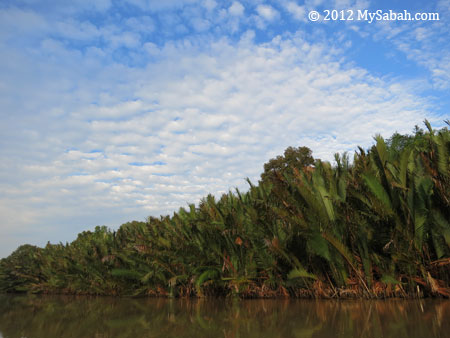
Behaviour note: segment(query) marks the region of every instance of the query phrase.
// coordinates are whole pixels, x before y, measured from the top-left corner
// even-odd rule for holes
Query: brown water
[[[284,337],[309,338],[332,337],[450,337],[450,301],[438,300],[407,301],[403,300],[374,301],[290,300],[259,300],[235,301],[222,299],[216,300],[122,299],[117,298],[48,296],[18,296],[0,295],[0,336],[5,338],[20,337],[32,338],[37,337],[93,337],[97,338],[116,337],[225,337]]]

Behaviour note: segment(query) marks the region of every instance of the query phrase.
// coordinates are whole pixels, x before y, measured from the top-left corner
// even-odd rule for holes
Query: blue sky
[[[394,132],[409,133],[426,118],[438,129],[449,116],[450,62],[450,1],[371,1],[367,0],[303,1],[242,0],[238,1],[197,0],[59,1],[36,0],[6,1],[0,4],[0,257],[5,257],[22,243],[41,245],[75,240],[77,233],[105,224],[114,229],[124,222],[170,213],[211,193],[218,195],[236,187],[246,190],[246,176],[256,183],[264,163],[290,146],[309,146],[316,158],[331,160],[336,152],[353,152],[358,145],[368,148],[377,132],[387,137]],[[326,10],[365,11],[383,10],[439,13],[439,21],[308,21],[308,13],[314,9],[324,16]]]

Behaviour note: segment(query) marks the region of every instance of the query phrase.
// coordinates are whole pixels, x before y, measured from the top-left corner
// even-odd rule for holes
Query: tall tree
[[[312,155],[312,151],[307,147],[288,147],[284,152],[283,156],[278,156],[272,159],[268,162],[264,164],[264,171],[261,175],[261,181],[264,182],[271,181],[272,183],[279,180],[283,178],[286,174],[291,175],[293,174],[293,168],[301,169],[303,168],[312,166],[314,163],[314,159]]]

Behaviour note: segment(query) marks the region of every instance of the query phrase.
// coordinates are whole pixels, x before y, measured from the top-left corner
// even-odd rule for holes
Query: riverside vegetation
[[[313,158],[310,149],[303,147],[286,149],[285,154],[267,162],[257,186],[248,181],[250,189],[244,193],[237,190],[223,195],[219,200],[209,194],[199,204],[180,209],[171,216],[149,217],[146,222],[129,222],[113,232],[103,225],[82,233],[70,244],[48,244],[44,248],[28,245],[21,246],[8,257],[0,260],[0,292],[17,292],[111,295],[144,295],[178,297],[235,296],[244,298],[259,297],[364,297],[368,298],[450,296],[450,132],[448,127],[434,131],[426,120],[426,130],[417,127],[412,135],[395,134],[386,140],[376,135],[374,145],[368,150],[359,149],[351,162],[346,154],[335,156],[335,165]]]

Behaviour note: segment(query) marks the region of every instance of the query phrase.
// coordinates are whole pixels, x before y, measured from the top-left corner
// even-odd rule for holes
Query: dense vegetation
[[[83,232],[70,244],[48,244],[44,249],[25,244],[0,262],[0,291],[7,292],[131,295],[184,296],[230,295],[244,297],[304,296],[309,297],[369,297],[450,295],[450,132],[448,128],[434,131],[426,121],[427,131],[417,128],[412,135],[395,134],[386,141],[377,135],[375,144],[368,150],[358,149],[351,164],[347,155],[335,155],[336,165],[313,158],[309,148],[288,148],[284,154],[267,163],[258,185],[250,184],[248,192],[230,192],[217,200],[211,195],[187,209],[182,208],[171,217],[148,218],[147,222],[124,223],[116,232],[103,227],[96,227],[94,232]]]

